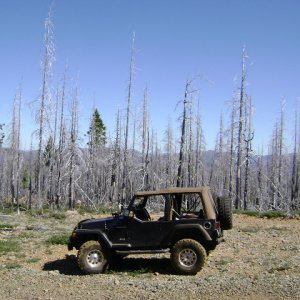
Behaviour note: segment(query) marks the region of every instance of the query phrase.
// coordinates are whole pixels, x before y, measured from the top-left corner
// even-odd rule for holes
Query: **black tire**
[[[218,197],[217,199],[218,211],[218,219],[220,222],[221,229],[225,230],[229,230],[232,229],[233,225],[232,208],[232,200],[229,198],[222,197]]]
[[[186,275],[194,275],[201,270],[204,266],[206,261],[206,257],[207,257],[205,248],[198,242],[192,239],[182,239],[175,243],[172,249],[171,254],[171,263],[173,267],[178,273]]]
[[[106,252],[100,244],[99,242],[92,240],[84,243],[79,249],[77,259],[79,267],[85,274],[93,274],[104,273],[108,267],[108,263],[107,254]]]

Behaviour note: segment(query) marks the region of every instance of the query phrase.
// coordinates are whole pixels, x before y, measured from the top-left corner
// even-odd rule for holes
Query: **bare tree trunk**
[[[233,195],[234,187],[234,165],[235,147],[235,138],[234,140],[235,134],[235,120],[236,116],[235,109],[235,103],[233,99],[233,102],[231,116],[230,136],[230,160],[229,173],[229,195],[231,196]]]
[[[69,209],[73,209],[75,205],[75,192],[74,188],[75,166],[75,156],[77,136],[78,118],[78,89],[79,88],[75,87],[74,92],[74,94],[72,98],[72,110],[71,121],[70,142],[70,155],[69,172],[69,176],[68,197],[68,205]]]
[[[10,190],[12,202],[13,205],[16,205],[18,215],[19,213],[19,193],[20,171],[20,141],[21,119],[21,108],[22,96],[21,85],[20,85],[14,97],[13,104],[13,108],[11,126],[11,131],[9,136],[10,144],[9,158],[10,172],[9,176],[10,184]]]
[[[204,171],[204,167],[201,163],[201,158],[203,143],[203,137],[200,112],[199,105],[199,99],[198,101],[197,109],[196,124],[196,147],[195,152],[196,150],[195,165],[195,181],[196,186],[202,186],[203,184],[204,179],[202,175]]]
[[[291,191],[290,208],[291,210],[295,210],[297,209],[296,202],[299,190],[299,159],[298,154],[299,150],[298,143],[299,145],[298,137],[299,133],[298,114],[298,106],[295,111],[295,115],[294,136],[294,148],[292,166],[292,170]]]
[[[181,129],[180,147],[179,156],[178,166],[177,177],[177,181],[176,186],[178,187],[182,187],[184,183],[183,180],[184,157],[185,152],[184,154],[186,139],[186,132],[187,112],[187,103],[188,89],[190,84],[191,83],[187,81],[186,83],[184,96],[183,105],[183,111]]]
[[[64,74],[60,97],[60,112],[59,133],[58,153],[57,168],[57,186],[56,191],[55,204],[56,208],[60,208],[60,204],[62,195],[61,187],[62,183],[62,179],[63,157],[63,151],[65,142],[64,137],[65,136],[64,129],[64,110],[65,100],[66,78],[66,68]]]
[[[242,178],[241,174],[242,170],[242,166],[243,146],[243,133],[244,119],[243,114],[244,116],[245,94],[245,85],[246,75],[245,70],[246,50],[244,46],[242,56],[242,65],[241,86],[240,90],[239,109],[238,134],[237,155],[237,161],[236,182],[236,189],[235,208],[238,209],[240,208],[242,196]]]
[[[194,178],[195,173],[194,166],[194,156],[193,158],[194,150],[194,142],[193,137],[194,139],[193,132],[193,121],[192,123],[193,118],[192,107],[192,102],[189,108],[189,137],[188,154],[188,175],[187,173],[188,179],[188,186],[190,187],[194,186],[194,182],[195,176]]]
[[[117,113],[116,122],[116,133],[114,145],[113,161],[112,165],[111,184],[112,188],[111,199],[112,201],[116,201],[119,197],[118,192],[119,194],[119,183],[120,177],[119,179],[120,173],[120,165],[121,161],[120,154],[121,156],[120,141],[120,114],[118,109]]]
[[[271,168],[270,172],[271,174],[270,176],[271,180],[270,191],[272,194],[272,207],[273,209],[277,209],[278,205],[278,160],[279,162],[278,155],[279,151],[277,150],[279,149],[278,144],[279,129],[278,128],[278,122],[276,122],[274,130],[273,139],[271,146]]]
[[[17,118],[18,120],[17,139],[17,160],[16,177],[17,181],[16,182],[16,199],[17,209],[17,213],[20,214],[19,191],[20,179],[20,168],[21,170],[20,161],[20,154],[21,134],[21,116],[22,96],[22,89],[21,84],[19,88],[18,107],[18,114]]]
[[[146,87],[144,91],[143,109],[143,113],[142,134],[142,158],[143,178],[143,189],[148,190],[149,188],[149,176],[148,172],[149,156],[149,123],[148,102],[148,90]]]
[[[32,135],[31,138],[30,152],[29,163],[29,178],[28,195],[28,210],[31,210],[32,208],[32,200],[33,190],[32,181],[34,170],[33,172],[32,155],[33,151],[32,142]]]
[[[53,26],[51,18],[51,8],[45,22],[45,30],[44,53],[43,64],[42,68],[43,76],[42,82],[41,93],[39,100],[38,120],[39,124],[38,137],[38,158],[36,171],[37,187],[37,197],[38,197],[36,205],[38,209],[42,208],[42,202],[43,194],[41,189],[42,171],[41,172],[42,164],[42,150],[43,146],[44,130],[46,114],[46,106],[49,99],[49,83],[51,75],[51,70],[54,59],[53,31]]]
[[[165,133],[166,138],[165,150],[167,157],[166,163],[165,166],[166,179],[165,183],[165,187],[169,187],[173,185],[173,158],[174,154],[173,139],[173,133],[170,121],[169,119],[167,129]]]
[[[130,69],[129,76],[128,92],[127,101],[126,120],[125,135],[124,156],[123,164],[122,193],[122,202],[124,203],[126,200],[126,193],[127,185],[126,183],[129,178],[128,177],[128,151],[129,129],[129,122],[131,106],[132,94],[133,83],[134,61],[134,53],[135,37],[135,33],[133,33],[132,43],[131,50]]]
[[[282,182],[283,162],[283,141],[284,121],[284,111],[285,101],[283,98],[281,101],[280,124],[279,125],[279,152],[278,173],[278,201],[277,206],[281,205],[282,200],[284,200],[285,199],[281,199],[282,190]],[[280,198],[281,200],[279,201]]]
[[[254,137],[254,133],[252,130],[252,102],[250,97],[249,108],[250,112],[248,114],[248,110],[246,105],[245,108],[245,119],[248,118],[248,127],[247,138],[245,135],[244,140],[246,144],[246,153],[245,160],[246,158],[245,169],[245,177],[244,186],[243,205],[243,209],[246,210],[247,208],[248,196],[249,184],[250,164],[250,155],[252,151],[252,141]]]

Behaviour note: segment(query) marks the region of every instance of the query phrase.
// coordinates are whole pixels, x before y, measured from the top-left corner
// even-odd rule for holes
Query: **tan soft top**
[[[140,191],[135,193],[135,196],[138,197],[155,195],[174,194],[193,193],[197,193],[201,194],[203,202],[204,207],[208,218],[211,219],[215,219],[216,217],[216,211],[215,207],[210,198],[210,189],[207,185],[202,187],[184,188],[172,188],[164,189],[153,191]]]
[[[154,191],[140,191],[135,193],[135,196],[144,196],[155,195],[172,194],[191,193],[200,193],[204,191],[206,191],[210,189],[207,185],[203,187],[184,188],[179,188],[175,187],[166,189],[162,189]]]

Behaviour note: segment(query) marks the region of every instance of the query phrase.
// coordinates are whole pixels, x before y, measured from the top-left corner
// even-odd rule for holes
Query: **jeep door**
[[[142,248],[146,249],[164,247],[161,243],[164,238],[170,231],[172,227],[172,221],[165,221],[161,220],[153,221],[143,221],[133,217],[128,224],[128,235],[129,241],[132,247],[142,249]]]

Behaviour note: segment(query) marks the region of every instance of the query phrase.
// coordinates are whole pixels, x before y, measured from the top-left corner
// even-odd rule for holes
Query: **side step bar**
[[[169,249],[164,249],[162,250],[116,250],[116,253],[119,254],[127,254],[125,255],[134,254],[154,254],[165,253],[169,252]]]

